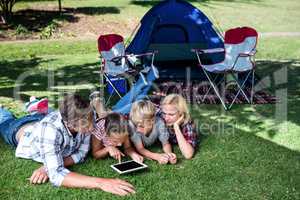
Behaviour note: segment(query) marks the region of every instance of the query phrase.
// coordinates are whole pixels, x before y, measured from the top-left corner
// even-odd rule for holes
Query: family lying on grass
[[[93,157],[97,159],[102,159],[108,156],[120,161],[123,156],[128,155],[134,160],[139,162],[143,162],[145,158],[155,160],[161,164],[165,164],[169,163],[174,164],[177,162],[177,156],[172,151],[172,144],[178,144],[180,151],[186,159],[192,159],[197,143],[197,134],[191,119],[185,99],[181,96],[176,94],[172,94],[165,97],[161,103],[160,108],[156,109],[152,102],[145,100],[141,100],[137,101],[132,104],[128,121],[125,116],[115,112],[106,112],[101,104],[98,97],[93,98],[91,103],[82,99],[79,95],[73,94],[71,95],[65,95],[62,101],[60,102],[58,111],[54,111],[46,113],[41,112],[33,113],[24,117],[17,119],[7,110],[1,107],[0,110],[0,133],[5,142],[16,147],[16,157],[34,160],[43,164],[41,167],[34,171],[30,179],[31,184],[39,184],[47,182],[48,178],[52,184],[56,186],[62,186],[74,188],[89,188],[100,189],[104,191],[119,195],[126,195],[132,193],[136,193],[134,187],[128,182],[118,179],[103,178],[88,176],[69,171],[68,167],[80,162],[83,162],[90,148],[90,143]],[[163,153],[156,153],[146,149],[155,143],[158,139],[162,145]]]

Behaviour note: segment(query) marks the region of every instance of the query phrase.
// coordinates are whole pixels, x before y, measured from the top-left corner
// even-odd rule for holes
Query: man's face
[[[75,132],[82,133],[90,133],[94,128],[93,123],[90,121],[86,119],[82,119],[80,120],[74,121],[71,123],[67,123],[68,128],[75,131]]]

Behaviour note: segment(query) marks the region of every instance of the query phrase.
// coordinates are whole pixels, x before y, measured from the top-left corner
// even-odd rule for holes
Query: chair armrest
[[[155,51],[143,53],[141,54],[135,54],[137,55],[133,54],[129,54],[130,55],[137,57],[147,56],[157,54],[158,52],[156,49]],[[128,53],[127,55],[128,56]]]
[[[224,52],[226,50],[223,48],[215,48],[213,49],[191,49],[191,51],[199,54],[203,54],[216,53]]]
[[[247,57],[254,56],[256,54],[257,50],[255,49],[252,50],[248,53],[241,53],[237,56],[240,57]]]
[[[237,62],[240,57],[251,57],[255,55],[257,51],[258,50],[254,49],[252,50],[248,53],[242,53],[238,54],[238,56],[236,58],[232,68],[230,69],[234,69],[234,68]]]
[[[117,56],[113,58],[110,60],[109,61],[116,63],[120,61],[122,58],[127,57],[125,55],[123,56]]]

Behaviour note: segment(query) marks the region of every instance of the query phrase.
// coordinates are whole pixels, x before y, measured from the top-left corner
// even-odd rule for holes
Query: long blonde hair
[[[183,124],[189,123],[191,119],[189,111],[186,100],[180,95],[176,94],[169,94],[163,99],[161,103],[161,107],[165,105],[172,105],[176,107],[179,112],[179,113],[184,115],[184,120]]]

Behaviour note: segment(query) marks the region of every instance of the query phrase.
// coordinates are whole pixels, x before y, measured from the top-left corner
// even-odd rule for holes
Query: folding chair
[[[125,54],[125,48],[124,41],[123,37],[117,34],[108,34],[106,35],[101,35],[98,39],[98,50],[100,54],[101,63],[100,72],[100,84],[107,87],[109,91],[109,96],[106,104],[108,103],[111,97],[115,94],[120,98],[122,98],[122,93],[126,93],[126,84],[128,79],[137,75],[138,73],[146,83],[146,80],[141,72],[147,70],[147,65],[153,65],[154,60],[155,52],[151,52],[137,55],[129,54]],[[141,71],[138,71],[136,68],[138,63],[141,67]],[[104,92],[103,87],[102,88],[101,94],[103,98],[104,96]],[[144,60],[140,58],[145,57]],[[103,101],[105,102],[104,98]]]
[[[230,109],[240,94],[245,98],[248,103],[253,103],[253,94],[255,63],[254,57],[256,53],[256,47],[258,35],[256,30],[252,28],[248,27],[239,27],[226,31],[224,40],[224,44],[225,48],[209,49],[193,49],[192,51],[196,53],[200,66],[209,82],[210,86],[208,90],[204,96],[203,100],[205,99],[212,88],[215,93],[221,102],[225,110]],[[225,52],[225,57],[223,61],[219,63],[208,65],[202,64],[201,60],[201,56],[204,54],[218,53],[219,52]],[[226,99],[226,92],[227,88],[226,81],[226,77],[231,76],[238,89],[231,102]],[[251,90],[250,94],[246,92],[245,88],[247,81],[248,83],[251,78]],[[226,85],[223,88],[222,95],[219,87],[222,83]],[[242,73],[247,74],[243,77],[238,76]]]

